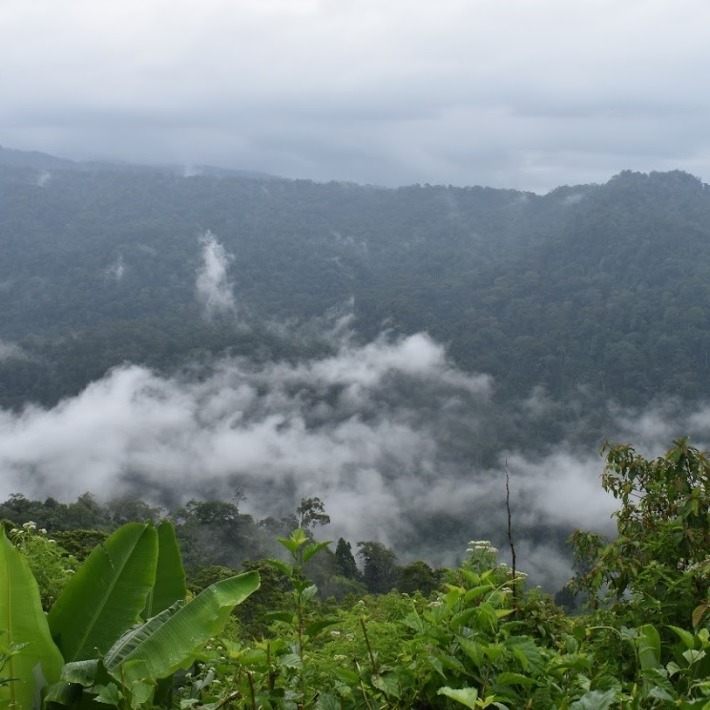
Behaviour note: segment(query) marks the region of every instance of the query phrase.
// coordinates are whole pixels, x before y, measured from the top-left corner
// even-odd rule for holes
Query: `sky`
[[[605,181],[622,170],[686,170],[706,181],[710,179],[710,94],[708,90],[710,3],[701,0],[409,0],[31,0],[0,0],[0,146],[42,151],[74,159],[106,159],[142,163],[175,163],[190,168],[206,164],[323,181],[335,180],[389,186],[420,183],[506,187],[544,192],[560,185]]]

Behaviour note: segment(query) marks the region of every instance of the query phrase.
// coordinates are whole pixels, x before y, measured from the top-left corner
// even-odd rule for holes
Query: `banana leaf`
[[[103,662],[110,675],[124,685],[146,678],[146,674],[152,679],[166,678],[179,669],[189,666],[209,638],[219,633],[228,619],[232,609],[260,587],[259,573],[249,572],[214,583],[187,604],[178,605],[161,613],[129,631],[106,653]],[[140,667],[141,678],[132,678],[132,672]],[[143,661],[139,665],[134,661]]]
[[[11,680],[4,682],[0,677],[0,707],[27,710],[40,707],[40,693],[45,684],[56,682],[59,678],[63,662],[61,653],[53,641],[41,603],[39,589],[26,561],[6,537],[4,528],[0,525],[0,644],[9,657],[2,671],[3,678]]]
[[[152,524],[129,523],[123,526],[95,549],[66,585],[50,612],[48,619],[52,635],[67,662],[95,658],[106,652],[125,631],[138,621],[155,582],[158,553],[158,535]]]
[[[185,574],[173,524],[168,521],[164,521],[157,527],[158,539],[158,556],[154,588],[150,591],[142,617],[147,619],[170,607],[177,601],[184,600],[187,592],[185,582]]]

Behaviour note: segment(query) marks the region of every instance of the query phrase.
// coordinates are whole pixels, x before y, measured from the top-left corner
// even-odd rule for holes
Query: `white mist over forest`
[[[208,230],[200,236],[200,242],[202,246],[202,264],[198,272],[196,282],[196,290],[198,299],[202,305],[207,318],[211,318],[216,315],[234,312],[235,302],[228,276],[229,262],[233,259],[233,255],[227,253],[223,245],[217,241],[216,236]]]
[[[0,276],[3,323],[0,344],[0,494],[72,500],[88,491],[104,501],[129,494],[170,511],[192,499],[240,500],[240,510],[259,519],[292,515],[302,498],[320,497],[332,521],[322,537],[379,541],[395,550],[402,562],[420,558],[435,564],[456,564],[470,538],[491,538],[507,559],[505,478],[510,477],[512,518],[521,566],[549,589],[559,588],[571,571],[564,540],[576,527],[612,532],[614,503],[600,488],[602,439],[633,444],[643,455],[657,456],[682,435],[702,449],[710,441],[703,303],[706,291],[704,220],[710,208],[706,186],[686,173],[621,174],[605,185],[562,188],[544,197],[503,190],[417,186],[393,191],[349,185],[202,175],[189,178],[158,170],[139,173],[56,167],[41,189],[31,177],[53,158],[6,151],[5,183],[12,217],[6,229],[8,265]],[[694,221],[692,231],[679,216],[665,236],[651,240],[679,204]],[[54,213],[74,215],[58,232]]]
[[[247,497],[241,508],[259,517],[293,511],[302,497],[320,496],[333,522],[322,534],[354,540],[377,540],[395,548],[404,560],[418,555],[403,544],[416,536],[415,522],[422,514],[452,517],[500,541],[505,529],[505,471],[511,476],[513,523],[524,527],[542,523],[610,532],[614,502],[601,491],[598,478],[604,464],[596,451],[580,450],[560,441],[543,455],[529,456],[523,451],[501,451],[497,468],[476,468],[476,444],[496,383],[489,375],[464,373],[451,362],[445,347],[424,333],[396,338],[385,333],[370,343],[356,344],[342,323],[333,323],[328,338],[339,329],[340,345],[334,355],[296,362],[280,361],[257,363],[241,358],[223,358],[167,376],[130,363],[116,368],[78,394],[50,408],[28,405],[20,412],[0,411],[0,497],[19,492],[31,497],[70,500],[89,490],[103,500],[130,494],[169,508],[206,495],[229,500],[238,489]],[[672,421],[662,406],[640,412],[609,406],[609,431],[619,440],[633,440],[645,453],[658,454],[679,426],[708,431],[710,405],[688,412],[684,422]],[[569,562],[558,550],[521,539],[518,552],[536,580],[562,582],[569,573]],[[537,390],[520,403],[520,414],[533,419],[546,407],[544,393]],[[213,281],[200,271],[201,294],[224,283],[224,273],[212,266]],[[452,562],[459,553],[432,545],[428,552],[433,562]],[[453,431],[470,437],[462,455],[452,456],[449,449]],[[219,256],[219,243],[205,240],[205,249]],[[222,291],[218,303],[231,303]]]

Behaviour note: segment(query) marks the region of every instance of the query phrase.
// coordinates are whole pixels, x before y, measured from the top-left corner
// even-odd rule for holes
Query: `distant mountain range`
[[[183,175],[202,175],[220,177],[247,177],[259,179],[267,179],[274,176],[257,171],[221,168],[204,165],[178,165],[174,164],[158,165],[144,165],[129,163],[119,163],[107,161],[77,161],[58,157],[38,151],[23,151],[0,146],[0,166],[26,168],[38,170],[53,170],[110,171],[119,170],[123,172],[159,172]]]
[[[116,363],[130,360],[167,368],[199,352],[297,352],[303,346],[257,330],[266,321],[315,318],[351,303],[356,333],[367,339],[387,328],[403,334],[423,330],[445,343],[461,368],[493,374],[501,401],[525,396],[537,385],[562,400],[582,387],[596,396],[635,405],[660,395],[695,400],[710,397],[710,187],[682,172],[641,174],[624,172],[602,185],[564,186],[544,195],[480,187],[412,186],[395,189],[249,175],[206,168],[192,174],[181,169],[81,163],[3,148],[0,152],[0,340],[13,346],[0,361],[0,405],[17,406],[28,397],[48,404],[78,389]],[[225,253],[225,281],[230,284],[239,318],[252,322],[251,332],[206,319],[196,296],[195,276],[202,263],[201,235],[209,229]]]

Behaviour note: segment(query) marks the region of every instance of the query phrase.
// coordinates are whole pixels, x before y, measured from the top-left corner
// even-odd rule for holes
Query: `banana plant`
[[[6,537],[4,527],[0,525],[0,630],[2,643],[9,648],[3,670],[6,682],[0,683],[0,707],[27,710],[38,707],[38,698],[45,684],[58,681],[63,663],[62,655],[52,640],[47,620],[42,610],[39,589],[27,562]]]
[[[259,585],[258,573],[250,572],[220,581],[207,588],[187,604],[178,603],[128,630],[119,638],[103,657],[69,663],[62,669],[62,681],[51,688],[47,698],[56,703],[73,707],[82,707],[81,702],[86,697],[81,688],[102,703],[141,709],[146,703],[152,704],[161,679],[170,679],[175,672],[192,664],[207,641],[220,632],[234,607],[249,596]]]
[[[90,659],[104,654],[124,631],[138,621],[155,582],[158,554],[158,537],[155,527],[149,524],[129,523],[118,530],[92,552],[85,562],[69,580],[50,611],[48,620],[52,635],[66,662]]]
[[[42,613],[39,592],[27,564],[3,534],[0,555],[0,622],[14,646],[25,644],[10,660],[11,682],[0,687],[0,699],[8,698],[7,706],[19,710],[40,710],[43,696],[53,706],[84,707],[91,697],[109,706],[137,708],[152,706],[161,681],[168,681],[177,669],[188,667],[209,637],[219,632],[234,607],[259,587],[259,576],[254,571],[217,582],[188,603],[184,603],[186,593],[183,568],[172,525],[166,522],[157,529],[151,524],[130,523],[119,529],[94,551],[67,584],[47,617]]]

